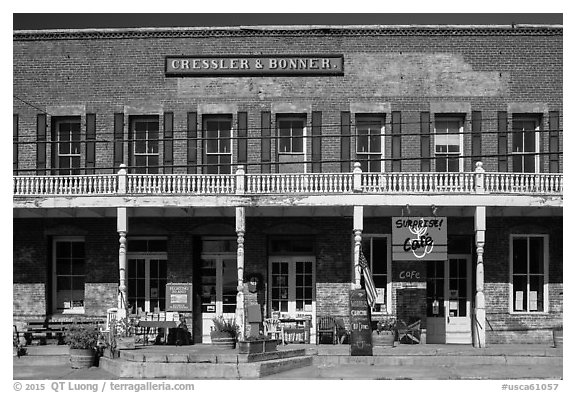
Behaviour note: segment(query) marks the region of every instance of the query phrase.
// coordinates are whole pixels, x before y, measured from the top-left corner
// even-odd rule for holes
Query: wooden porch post
[[[127,239],[128,225],[127,208],[117,208],[117,229],[119,236],[119,282],[118,305],[118,317],[125,317],[127,313],[127,302],[128,294],[126,282],[127,256],[127,245],[126,247]]]
[[[353,289],[360,289],[361,270],[359,264],[359,260],[361,248],[361,244],[363,227],[363,206],[354,206],[353,224],[354,238],[354,278]]]
[[[245,223],[245,207],[236,207],[236,225],[237,241],[238,245],[237,250],[237,293],[235,317],[237,325],[240,327],[240,339],[245,339],[244,306],[243,282],[244,266],[244,245]]]
[[[486,222],[486,206],[477,206],[475,212],[475,240],[477,256],[476,271],[476,283],[475,306],[473,326],[473,341],[474,347],[481,348],[486,346],[486,317],[484,287],[484,271],[483,256],[485,240]],[[484,172],[482,162],[477,162],[475,173],[475,194],[485,194],[484,181]]]

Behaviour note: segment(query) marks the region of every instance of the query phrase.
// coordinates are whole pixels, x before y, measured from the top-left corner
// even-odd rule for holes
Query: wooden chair
[[[331,337],[332,344],[336,344],[338,340],[337,333],[337,326],[336,322],[334,318],[330,316],[323,316],[318,318],[317,325],[317,344],[320,344],[322,342],[321,338],[325,335],[330,335]]]
[[[275,339],[280,340],[282,344],[286,344],[284,337],[284,332],[283,327],[279,319],[275,318],[267,318],[263,320],[264,331],[264,335],[268,336]]]
[[[418,320],[410,324],[405,324],[407,323],[401,320],[397,324],[398,342],[406,344],[419,344],[421,335],[421,320]]]

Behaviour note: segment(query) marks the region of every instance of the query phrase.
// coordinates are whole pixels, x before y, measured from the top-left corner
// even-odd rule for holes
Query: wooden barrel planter
[[[372,334],[372,346],[375,346],[394,347],[395,335],[393,331],[373,331]]]
[[[212,331],[210,332],[211,340],[212,345],[220,348],[231,349],[235,349],[236,339],[229,334],[225,332]]]
[[[70,356],[71,367],[75,369],[87,368],[91,367],[95,365],[95,351],[92,349],[76,349],[70,348],[69,352]]]

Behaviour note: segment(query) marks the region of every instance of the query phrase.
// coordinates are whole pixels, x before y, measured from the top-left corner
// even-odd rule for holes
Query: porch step
[[[24,355],[20,358],[17,358],[14,349],[14,363],[16,364],[19,362],[24,364],[36,366],[37,365],[66,365],[70,363],[69,352],[69,347],[66,345],[33,345],[29,346],[26,346],[26,355]]]
[[[226,362],[222,363],[202,362],[174,362],[140,361],[126,360],[122,357],[116,359],[100,358],[100,368],[122,378],[133,378],[137,379],[158,378],[201,379],[254,379],[298,368],[312,365],[312,356],[297,356],[295,357],[281,358],[270,360],[241,362],[241,363]]]

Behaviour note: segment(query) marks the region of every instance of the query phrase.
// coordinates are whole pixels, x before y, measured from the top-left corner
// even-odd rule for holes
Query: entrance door
[[[432,343],[472,344],[471,321],[471,255],[449,255],[448,261],[433,261],[427,262],[427,332],[426,343]]]
[[[202,301],[201,305],[202,311],[202,343],[210,343],[210,332],[213,325],[213,318],[221,315],[226,319],[235,319],[237,287],[237,263],[236,254],[227,253],[223,254],[203,254],[201,258],[201,295]]]
[[[151,312],[165,311],[165,294],[167,279],[167,258],[165,253],[159,253],[155,256],[153,253],[147,254],[137,254],[131,253],[128,258],[128,268],[127,272],[128,290],[128,302],[133,308],[134,313],[140,311]]]
[[[281,317],[308,318],[315,322],[316,310],[315,287],[315,257],[311,256],[274,256],[269,259],[270,266],[268,282],[270,283],[269,288],[270,310],[273,312],[279,313]],[[310,342],[315,342],[315,329],[311,329],[311,333]]]

